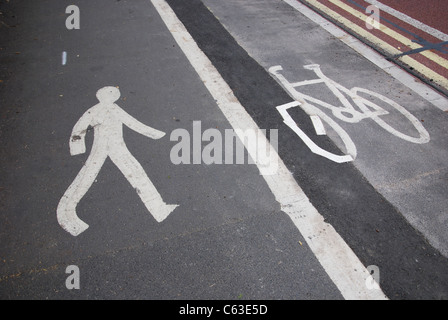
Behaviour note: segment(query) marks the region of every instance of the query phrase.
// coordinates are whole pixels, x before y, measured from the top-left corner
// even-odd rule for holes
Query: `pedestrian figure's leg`
[[[85,231],[89,226],[78,217],[76,211],[77,205],[87,192],[95,180],[99,172],[107,157],[107,154],[95,152],[93,149],[91,154],[83,167],[80,171],[75,179],[63,196],[60,201],[57,210],[57,215],[58,221],[62,228],[74,236],[78,235]]]
[[[161,222],[166,219],[169,215],[178,205],[169,205],[165,203],[157,190],[138,161],[132,156],[126,147],[118,149],[120,150],[113,152],[109,155],[111,159],[124,175],[138,194],[148,210],[153,216],[157,222]]]

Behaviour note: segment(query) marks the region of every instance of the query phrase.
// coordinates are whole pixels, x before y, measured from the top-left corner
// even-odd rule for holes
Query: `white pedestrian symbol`
[[[89,226],[77,216],[76,209],[78,204],[94,182],[107,157],[117,166],[137,192],[147,209],[154,217],[156,221],[163,222],[177,206],[166,204],[138,161],[132,155],[127,148],[123,138],[123,124],[136,132],[153,139],[160,139],[166,134],[145,125],[129,115],[115,103],[120,97],[120,91],[115,87],[105,87],[97,91],[98,104],[86,111],[74,126],[70,140],[70,151],[72,156],[86,153],[85,136],[89,126],[94,128],[94,140],[91,153],[83,167],[60,201],[57,210],[58,221],[62,228],[74,236],[77,236],[86,230]]]

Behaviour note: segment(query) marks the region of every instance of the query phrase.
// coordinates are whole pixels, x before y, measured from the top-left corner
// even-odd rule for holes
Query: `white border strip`
[[[276,174],[262,175],[285,213],[290,217],[325,270],[345,298],[351,300],[359,300],[375,299],[382,300],[387,298],[381,290],[369,290],[366,281],[371,281],[370,274],[356,256],[331,225],[325,223],[323,218],[310,202],[276,152],[271,151],[261,163],[275,163],[279,165]],[[231,89],[203,52],[199,48],[194,40],[169,6],[165,0],[151,0],[169,30],[199,76],[236,132],[240,131],[253,130],[258,132],[259,128],[234,95]],[[265,138],[257,145],[268,145],[269,141]],[[248,148],[248,152],[254,158],[253,152],[258,152],[252,148]],[[258,165],[261,173],[263,168]],[[265,156],[262,151],[259,155]]]
[[[390,75],[412,90],[439,109],[443,111],[448,111],[448,99],[427,85],[417,80],[407,72],[395,64],[386,60],[384,57],[357,39],[324,18],[303,4],[296,0],[282,0],[311,20],[319,25],[328,32],[362,55]]]
[[[365,0],[366,2],[374,5],[381,10],[388,13],[393,16],[409,24],[443,41],[448,41],[448,35],[438,30],[419,21],[395,9],[380,2],[376,0]]]

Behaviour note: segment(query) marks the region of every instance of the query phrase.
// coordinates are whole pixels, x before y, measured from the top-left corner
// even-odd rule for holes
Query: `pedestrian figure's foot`
[[[89,228],[89,225],[87,224],[77,217],[76,211],[70,212],[66,210],[58,210],[57,214],[59,223],[64,230],[68,232],[72,235],[74,236],[78,236]]]
[[[153,217],[156,219],[156,221],[160,223],[164,221],[178,206],[179,205],[166,205],[163,210],[158,210],[157,215]]]

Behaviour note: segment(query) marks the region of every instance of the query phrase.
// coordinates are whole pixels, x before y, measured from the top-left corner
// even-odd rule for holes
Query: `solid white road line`
[[[276,152],[271,152],[262,163],[275,163],[277,169],[275,174],[263,174],[263,168],[257,164],[265,180],[285,213],[290,217],[329,276],[346,299],[388,299],[380,289],[374,290],[369,290],[366,281],[371,278],[369,272],[332,226],[324,222],[323,218],[310,202]],[[259,130],[257,125],[234,95],[231,89],[212,64],[208,58],[200,49],[194,40],[169,6],[165,0],[151,0],[165,24],[211,94],[217,102],[219,107],[229,122],[236,131]],[[245,145],[252,158],[256,158],[255,150]],[[265,153],[259,152],[264,158]],[[265,144],[269,143],[266,138]]]

